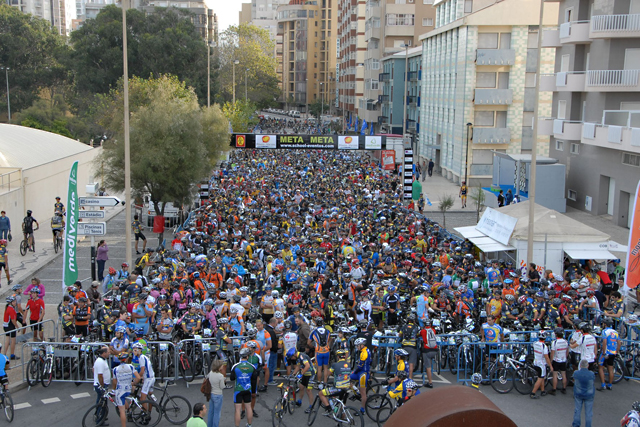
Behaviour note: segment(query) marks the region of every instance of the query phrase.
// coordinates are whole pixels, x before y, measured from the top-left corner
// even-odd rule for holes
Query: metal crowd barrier
[[[33,327],[40,325],[43,330],[43,336],[45,341],[56,340],[58,339],[58,334],[59,330],[57,322],[52,319],[48,319],[31,325],[27,325],[16,329],[11,332],[16,332],[16,348],[22,342],[21,337],[27,335],[27,339],[33,335],[28,335],[28,331],[31,331]],[[12,360],[10,364],[10,369],[13,369],[21,367],[26,364],[24,357],[19,360]],[[6,337],[9,333],[5,332],[3,335]],[[24,334],[20,333],[24,331]]]

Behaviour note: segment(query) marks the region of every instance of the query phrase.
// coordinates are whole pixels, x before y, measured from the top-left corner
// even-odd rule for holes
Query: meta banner
[[[254,149],[317,149],[340,150],[381,150],[386,141],[386,136],[342,135],[312,135],[304,134],[300,135],[296,134],[286,135],[264,134],[232,134],[230,146],[241,149],[245,148]]]

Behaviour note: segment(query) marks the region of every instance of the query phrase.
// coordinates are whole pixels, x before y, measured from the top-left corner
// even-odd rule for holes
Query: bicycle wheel
[[[83,417],[82,424],[83,427],[93,427],[98,426],[102,424],[106,418],[108,413],[108,407],[105,400],[104,401],[90,407]]]
[[[183,354],[184,355],[180,355],[178,362],[178,366],[179,372],[186,382],[191,382],[194,380],[195,376],[192,359],[188,356]]]
[[[155,427],[160,421],[162,417],[162,411],[156,402],[149,400],[145,400],[143,401],[139,401],[137,406],[134,402],[132,402],[130,411],[132,420],[137,427]],[[150,410],[144,409],[150,404]]]
[[[626,370],[622,361],[619,357],[615,357],[614,362],[614,377],[612,381],[609,377],[608,370],[609,369],[605,369],[605,380],[612,384],[616,384],[620,382],[624,378]]]
[[[314,423],[317,416],[317,414],[321,405],[320,406],[320,401],[318,396],[317,395],[311,407],[311,409],[308,415],[307,424],[309,426],[310,426]]]
[[[39,360],[35,360],[31,359],[27,365],[26,374],[27,382],[30,387],[36,385],[40,380],[40,366]]]
[[[344,409],[346,413],[342,415],[347,417],[347,421],[346,425],[353,427],[364,427],[365,423],[364,422],[364,418],[362,414],[359,409],[349,406],[345,406]]]
[[[447,365],[447,352],[446,350],[444,351],[440,349],[439,348],[440,360],[440,364],[439,362],[440,368],[441,369],[445,369]]]
[[[504,367],[498,367],[490,373],[490,382],[493,389],[497,392],[501,394],[505,394],[510,392],[514,387],[514,375],[513,371]]]
[[[393,405],[386,405],[388,406],[381,407],[378,411],[376,415],[376,420],[375,420],[378,426],[382,426],[388,419],[395,410],[395,406]]]
[[[523,395],[529,395],[532,391],[534,386],[537,379],[537,373],[529,366],[524,366],[515,371],[513,379],[514,385],[517,392]]]
[[[171,396],[163,403],[162,410],[167,421],[176,425],[184,424],[190,417],[192,408],[190,402],[185,398],[181,396]]]
[[[43,386],[43,387],[47,387],[51,384],[53,377],[53,372],[52,359],[47,359],[44,364],[41,375],[41,382]]]
[[[390,398],[384,393],[379,393],[367,397],[367,401],[365,406],[365,410],[367,415],[372,421],[376,421],[377,414],[380,409],[386,406],[390,406],[391,402]]]
[[[369,379],[369,384],[368,384],[366,389],[367,395],[374,394],[379,394],[382,386],[379,381],[375,377],[371,375]]]
[[[7,392],[4,397],[3,408],[4,410],[4,414],[8,422],[12,422],[14,417],[14,406],[13,401],[11,395]]]
[[[451,350],[449,356],[448,354],[449,364],[451,374],[456,375],[457,373],[458,364],[457,351],[453,350]]]
[[[292,415],[293,415],[297,405],[296,404],[296,398],[295,391],[294,387],[289,387],[289,389],[286,404],[286,408],[291,416]]]
[[[273,427],[279,427],[282,425],[282,421],[285,411],[284,407],[283,406],[283,401],[282,399],[278,399],[275,403],[273,408],[272,411],[272,423]]]
[[[20,244],[20,254],[23,256],[25,256],[27,252],[28,248],[28,244],[26,240],[22,240]]]
[[[57,242],[58,248],[59,250],[62,249],[63,245],[63,241],[62,237],[58,237]]]

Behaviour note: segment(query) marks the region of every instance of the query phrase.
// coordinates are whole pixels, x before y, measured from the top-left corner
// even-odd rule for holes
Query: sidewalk
[[[40,228],[34,232],[35,244],[35,252],[27,252],[25,256],[21,256],[19,249],[20,243],[23,238],[21,228],[22,218],[12,219],[12,241],[8,243],[7,247],[9,256],[8,260],[11,279],[13,284],[22,283],[25,287],[29,285],[34,273],[55,259],[63,254],[63,250],[55,253],[52,240],[52,234],[50,226],[50,216],[44,216],[37,217],[34,212],[34,216],[39,222]],[[120,205],[112,208],[105,208],[105,218],[101,221],[106,222],[123,210],[123,206]],[[0,282],[2,286],[0,289],[0,298],[9,292],[10,288],[7,284],[6,276],[3,274],[0,278]],[[82,241],[89,236],[78,236],[78,242]]]
[[[467,201],[467,207],[463,209],[461,206],[461,200],[459,196],[460,186],[451,182],[442,176],[434,172],[430,178],[428,175],[419,177],[423,188],[423,192],[425,199],[425,212],[441,212],[438,206],[444,195],[445,196],[451,196],[454,201],[453,207],[446,212],[475,212],[475,206],[468,196]],[[431,202],[431,207],[426,203],[427,197]]]

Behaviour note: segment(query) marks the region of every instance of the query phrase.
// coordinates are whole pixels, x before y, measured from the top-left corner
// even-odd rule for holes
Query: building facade
[[[69,36],[70,32],[74,29],[74,22],[77,18],[76,4],[75,0],[8,0],[8,4],[19,9],[24,13],[28,13],[45,20],[51,23],[52,27],[61,35],[65,36]]]
[[[240,24],[244,23],[251,24],[264,29],[269,32],[270,39],[274,42],[276,41],[278,25],[277,16],[277,10],[280,5],[286,5],[290,3],[290,0],[252,0],[251,2],[242,4],[242,8],[239,14],[239,22]]]
[[[277,11],[278,29],[276,40],[276,57],[278,61],[277,71],[280,76],[282,95],[281,102],[287,110],[297,110],[304,113],[308,112],[309,105],[317,101],[322,101],[329,106],[335,102],[336,71],[336,22],[337,16],[332,9],[334,0],[301,1],[292,0],[291,4],[279,6]]]
[[[423,50],[422,58],[420,126],[418,151],[421,159],[433,159],[437,169],[450,180],[458,183],[467,176],[470,185],[490,185],[492,177],[493,151],[515,154],[529,154],[534,144],[532,122],[536,94],[537,48],[540,0],[436,0],[436,29],[421,37]],[[555,49],[542,50],[541,71],[547,74],[553,69]],[[557,3],[546,3],[543,26],[553,26],[557,19]],[[539,99],[539,116],[548,117],[551,112],[551,95],[543,93]],[[537,135],[537,154],[548,155],[548,136]]]
[[[333,0],[339,2],[338,10],[339,20],[337,47],[339,54],[337,85],[339,98],[338,107],[344,119],[348,121],[349,117],[355,117],[358,113],[357,108],[364,95],[364,68],[366,47],[365,38],[365,22],[366,0]]]
[[[543,45],[556,48],[555,73],[541,76],[540,89],[553,92],[553,108],[548,120],[541,122],[541,131],[551,136],[549,154],[566,165],[566,194],[568,206],[587,211],[595,215],[609,215],[616,225],[630,227],[632,208],[640,172],[640,0],[564,0],[559,3],[558,27],[545,31]]]
[[[218,39],[218,24],[217,17],[213,9],[209,8],[205,2],[201,1],[162,0],[151,0],[145,5],[138,8],[148,14],[154,13],[155,8],[174,8],[187,11],[189,17],[204,40],[209,40],[214,41]]]

